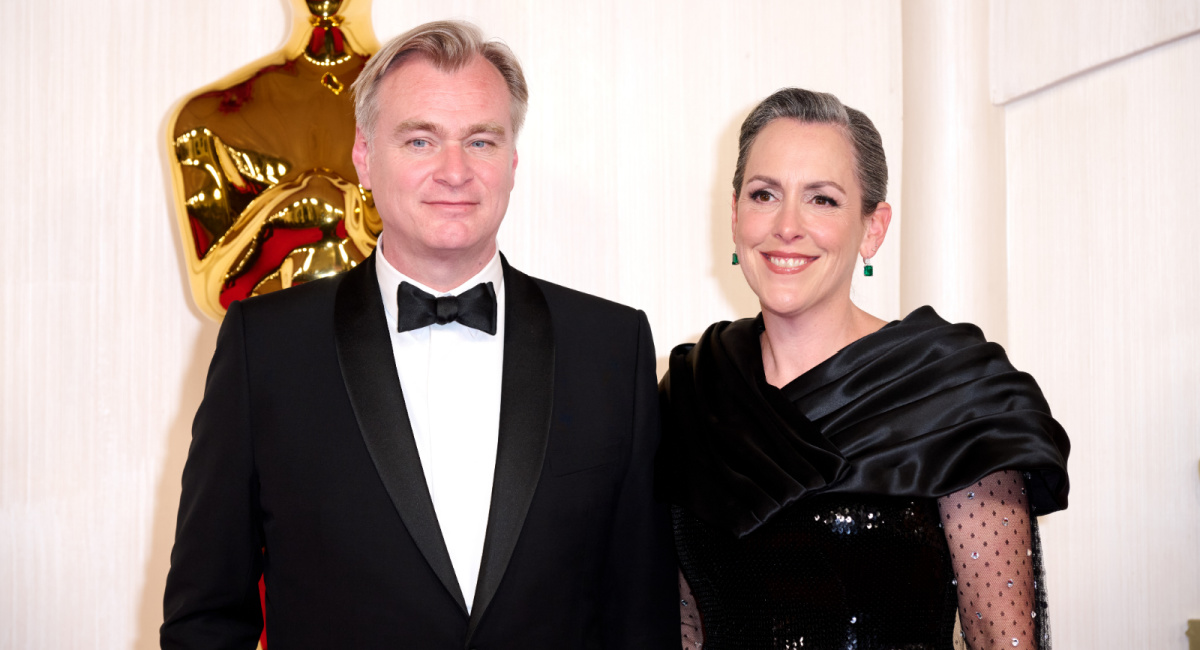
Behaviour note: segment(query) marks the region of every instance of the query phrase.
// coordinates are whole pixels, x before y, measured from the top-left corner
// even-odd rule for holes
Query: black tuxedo
[[[679,647],[675,566],[666,512],[652,501],[652,461],[659,435],[653,344],[643,313],[527,276],[505,264],[506,320],[500,428],[492,500],[478,584],[469,616],[428,493],[401,391],[372,258],[345,274],[231,305],[219,336],[184,473],[179,518],[165,598],[164,648],[254,647],[261,625],[257,580],[265,576],[267,635],[271,650],[298,648],[538,649]]]

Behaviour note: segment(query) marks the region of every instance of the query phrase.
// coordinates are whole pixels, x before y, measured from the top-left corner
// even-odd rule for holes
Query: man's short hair
[[[478,27],[466,21],[436,21],[421,25],[391,40],[372,56],[352,86],[355,102],[355,116],[357,124],[369,141],[373,138],[375,124],[379,113],[378,90],[389,71],[414,55],[424,57],[442,72],[455,72],[468,64],[477,56],[482,56],[498,70],[504,79],[510,95],[510,109],[514,139],[520,131],[528,105],[528,89],[519,61],[506,45],[496,40],[486,41]]]

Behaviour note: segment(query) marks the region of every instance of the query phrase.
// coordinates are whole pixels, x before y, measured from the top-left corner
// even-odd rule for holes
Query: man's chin
[[[459,261],[467,263],[480,260],[487,261],[494,253],[497,247],[495,238],[481,238],[443,238],[427,242],[423,252],[425,258],[446,262],[454,262]]]
[[[475,202],[446,202],[444,203],[425,203],[423,206],[425,210],[436,218],[463,218],[475,215],[479,208],[479,204]]]

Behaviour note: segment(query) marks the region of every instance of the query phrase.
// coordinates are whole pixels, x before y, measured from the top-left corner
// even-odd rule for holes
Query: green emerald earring
[[[739,265],[738,255],[735,251],[732,255],[732,265]]]
[[[863,275],[866,277],[872,277],[873,273],[872,258],[866,256],[863,261],[864,261]]]

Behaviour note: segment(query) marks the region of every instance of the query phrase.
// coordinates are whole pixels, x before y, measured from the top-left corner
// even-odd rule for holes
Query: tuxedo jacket
[[[264,577],[267,638],[270,649],[311,648],[499,649],[678,648],[677,574],[666,510],[652,499],[652,460],[660,437],[652,339],[644,313],[530,277],[504,263],[506,314],[499,435],[492,499],[476,592],[469,615],[427,489],[399,382],[372,257],[347,273],[232,305],[221,327],[183,476],[181,501],[165,596],[164,648],[253,648],[263,625],[257,581]]]

